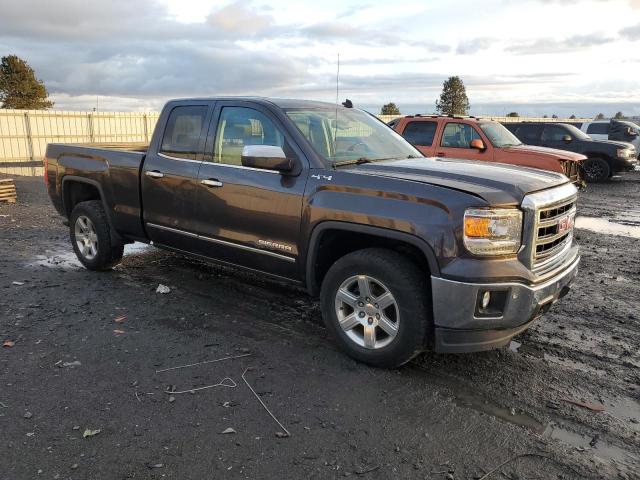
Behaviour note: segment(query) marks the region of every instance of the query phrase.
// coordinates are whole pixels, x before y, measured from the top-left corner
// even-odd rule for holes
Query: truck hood
[[[568,182],[567,178],[561,174],[533,168],[520,167],[503,164],[496,164],[480,161],[421,157],[412,159],[384,161],[350,167],[350,172],[417,182],[454,189],[480,197],[492,205],[519,205],[526,194],[560,185]]]
[[[592,139],[587,141],[592,142],[598,144],[608,145],[612,147],[621,148],[635,148],[633,144],[628,142],[621,141],[607,140],[598,140]]]
[[[586,159],[584,155],[568,151],[544,147],[527,145],[516,145],[518,146],[506,147],[501,150],[507,152],[511,152],[519,154],[526,154],[536,156],[551,157],[555,159],[573,161],[580,161]]]

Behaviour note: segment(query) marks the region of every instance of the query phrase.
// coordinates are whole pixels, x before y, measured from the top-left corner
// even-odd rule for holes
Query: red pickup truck
[[[411,115],[392,120],[387,124],[427,157],[448,157],[504,163],[535,168],[563,173],[574,183],[582,183],[581,164],[587,158],[583,155],[555,149],[525,145],[500,123],[473,117],[451,116],[433,116]]]

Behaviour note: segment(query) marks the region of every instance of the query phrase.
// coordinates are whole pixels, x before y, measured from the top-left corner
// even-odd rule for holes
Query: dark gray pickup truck
[[[56,210],[69,220],[71,242],[80,261],[91,270],[109,270],[121,260],[124,244],[136,241],[248,269],[305,286],[312,295],[320,295],[323,319],[339,344],[350,356],[377,366],[401,366],[426,347],[442,352],[471,352],[503,346],[567,293],[577,271],[579,256],[573,235],[577,190],[563,174],[483,162],[423,157],[397,133],[364,111],[318,102],[248,98],[210,98],[171,101],[164,107],[150,145],[48,145],[45,162],[45,182]]]

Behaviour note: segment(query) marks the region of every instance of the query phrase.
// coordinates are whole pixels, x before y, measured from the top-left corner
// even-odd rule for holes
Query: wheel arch
[[[79,203],[92,200],[99,200],[102,204],[109,225],[110,235],[114,244],[121,243],[125,243],[121,236],[117,232],[114,226],[111,216],[101,184],[95,180],[82,177],[68,175],[62,178],[62,199],[63,209],[66,214],[67,219],[70,219],[71,213],[74,207]]]
[[[358,250],[377,246],[398,251],[416,259],[421,267],[429,275],[439,276],[439,266],[434,252],[430,245],[421,239],[408,233],[378,227],[338,221],[325,221],[316,226],[311,233],[306,259],[305,285],[310,294],[314,296],[318,295],[323,278],[332,264],[346,254]]]

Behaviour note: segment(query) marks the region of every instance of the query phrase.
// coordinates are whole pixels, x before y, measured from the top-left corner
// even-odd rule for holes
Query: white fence
[[[42,175],[42,163],[47,143],[83,143],[148,142],[160,114],[156,112],[144,113],[122,112],[79,112],[24,110],[0,110],[0,173],[16,175]]]
[[[0,110],[0,174],[23,175],[42,175],[42,163],[47,143],[102,143],[125,142],[149,142],[154,128],[159,116],[158,112],[139,113],[135,112],[84,112],[21,110]],[[587,121],[591,119],[563,119],[516,117],[483,117],[503,122],[520,121],[551,121],[572,122]],[[379,115],[380,119],[386,122],[398,117],[393,115]]]

